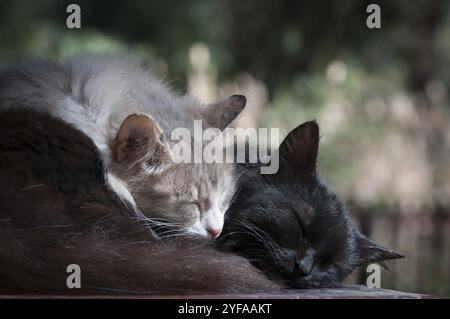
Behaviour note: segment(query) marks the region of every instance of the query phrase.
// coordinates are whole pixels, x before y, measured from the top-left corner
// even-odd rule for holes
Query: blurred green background
[[[189,92],[208,102],[229,94],[242,93],[248,96],[248,108],[234,125],[246,127],[254,126],[279,127],[285,133],[304,121],[316,118],[321,127],[322,141],[319,166],[322,174],[347,202],[355,221],[363,231],[374,239],[405,254],[407,259],[388,263],[390,269],[382,272],[382,287],[417,292],[450,296],[450,111],[448,95],[450,72],[450,3],[441,0],[395,1],[375,1],[381,8],[381,29],[368,29],[366,8],[372,1],[342,0],[304,1],[298,0],[258,1],[254,0],[128,1],[75,1],[81,8],[81,29],[67,29],[66,24],[66,7],[71,1],[52,0],[30,1],[1,1],[0,5],[0,66],[44,56],[62,59],[85,52],[136,52],[147,60],[160,76],[169,80],[170,85],[182,93]],[[362,270],[349,282],[364,282],[365,274]]]

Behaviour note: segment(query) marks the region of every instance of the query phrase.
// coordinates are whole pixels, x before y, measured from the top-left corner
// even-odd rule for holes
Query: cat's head
[[[133,114],[125,118],[110,146],[112,153],[112,161],[108,166],[107,178],[109,186],[122,198],[136,208],[141,219],[146,219],[161,236],[168,236],[184,234],[198,235],[209,238],[216,238],[222,230],[225,212],[235,191],[235,165],[223,163],[180,163],[173,160],[173,153],[169,142],[170,132],[163,132],[160,125],[149,114]],[[192,120],[203,120],[203,127],[224,129],[244,108],[246,101],[244,96],[233,96],[223,101],[200,109]],[[182,141],[188,149],[195,149],[193,144],[198,143],[193,134],[191,139]]]
[[[234,251],[247,257],[256,266],[272,277],[283,281],[289,286],[297,288],[326,287],[338,286],[355,267],[387,259],[400,258],[399,254],[380,246],[366,238],[353,227],[346,208],[341,201],[316,172],[316,164],[319,141],[319,128],[316,122],[308,122],[293,130],[285,139],[273,156],[279,156],[280,166],[278,172],[272,175],[260,175],[258,169],[246,167],[241,179],[238,193],[226,216],[224,229],[217,242],[222,249]]]

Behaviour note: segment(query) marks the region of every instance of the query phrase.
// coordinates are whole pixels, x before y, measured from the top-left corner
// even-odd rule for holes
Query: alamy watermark
[[[369,4],[366,9],[366,13],[370,13],[369,14],[366,20],[366,24],[369,29],[380,29],[381,27],[381,9],[379,5],[377,4]]]
[[[369,14],[366,20],[366,26],[370,29],[381,29],[381,10],[380,5],[374,3],[370,4],[366,7],[366,13]],[[81,9],[80,5],[76,4],[69,4],[66,8],[66,13],[69,13],[66,20],[66,24],[67,28],[72,29],[81,29]]]
[[[77,288],[81,288],[81,269],[79,265],[75,264],[71,264],[67,266],[66,271],[69,274],[66,280],[66,284],[67,288],[72,289]]]
[[[381,288],[381,269],[380,265],[376,264],[371,264],[367,266],[366,271],[369,274],[366,280],[366,286],[369,288]]]
[[[186,128],[177,128],[172,131],[171,136],[171,141],[176,143],[171,148],[172,160],[177,163],[261,163],[261,174],[273,174],[277,172],[279,167],[279,161],[278,152],[272,151],[277,148],[280,142],[280,133],[278,128],[245,128],[227,128],[222,131],[216,128],[211,128],[203,129],[201,120],[195,120],[194,123],[193,131]]]
[[[80,29],[81,27],[81,9],[79,5],[77,4],[69,4],[66,9],[66,13],[70,13],[69,14],[66,20],[66,24],[67,28],[72,29]]]

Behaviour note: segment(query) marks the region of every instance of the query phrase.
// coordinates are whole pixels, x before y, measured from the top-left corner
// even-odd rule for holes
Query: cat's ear
[[[357,249],[359,254],[356,266],[360,266],[375,262],[380,262],[384,260],[403,258],[404,256],[387,248],[385,248],[377,244],[358,232],[356,235],[356,241]]]
[[[319,143],[319,126],[315,121],[311,121],[302,124],[290,132],[281,144],[278,150],[272,156],[279,156],[279,173],[286,174],[295,177],[305,176],[307,177],[316,175],[316,165]]]
[[[218,102],[207,105],[203,113],[203,119],[212,127],[218,128],[222,130],[228,126],[242,111],[246,104],[246,97],[242,95],[233,95],[226,99]]]
[[[168,143],[166,141],[162,131],[158,124],[149,116],[145,114],[132,114],[123,121],[117,134],[113,146],[113,152],[115,161],[119,163],[124,163],[133,164],[139,162],[144,162],[149,168],[155,168],[161,165],[171,162],[171,155]]]

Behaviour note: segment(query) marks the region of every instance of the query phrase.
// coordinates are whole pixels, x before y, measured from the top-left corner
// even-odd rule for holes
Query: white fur
[[[223,228],[224,222],[224,216],[226,211],[231,203],[226,202],[226,207],[222,207],[224,203],[222,203],[223,199],[229,197],[221,192],[215,192],[213,195],[211,206],[201,219],[197,221],[194,224],[187,228],[187,232],[194,233],[202,236],[211,238],[213,237],[208,231],[209,229],[218,231],[218,234],[220,234]],[[226,193],[233,193],[234,187],[234,180],[230,178],[230,179],[224,181],[223,189],[222,191]]]
[[[22,78],[15,76],[1,92],[2,107],[7,109],[16,105],[47,113],[72,125],[90,137],[100,152],[105,169],[105,177],[108,187],[126,204],[131,206],[139,216],[142,216],[126,183],[111,173],[113,159],[110,147],[124,119],[131,114],[146,114],[157,122],[163,132],[172,132],[175,128],[182,127],[192,130],[194,117],[205,107],[196,100],[188,96],[176,96],[147,70],[138,59],[131,57],[124,57],[87,55],[63,64],[45,61],[34,61],[19,67],[18,71]],[[222,229],[225,209],[220,210],[219,199],[215,199],[210,212],[206,214],[207,218],[199,221],[189,229],[194,233],[208,237],[207,228]],[[152,167],[142,167],[146,174],[159,173]],[[231,184],[227,190],[234,187]]]
[[[121,199],[127,204],[131,205],[134,209],[137,209],[134,199],[128,189],[125,182],[120,179],[116,177],[112,174],[108,172],[106,172],[105,177],[106,175],[106,180],[109,188],[116,193],[119,197]]]
[[[171,92],[143,66],[140,60],[133,57],[127,57],[87,55],[64,64],[55,64],[44,61],[34,61],[20,67],[22,71],[30,81],[16,81],[3,92],[0,98],[4,101],[3,106],[9,108],[8,101],[18,102],[12,104],[48,113],[74,126],[91,138],[99,150],[106,169],[106,179],[109,187],[123,200],[135,207],[134,201],[125,184],[108,172],[108,167],[112,160],[112,154],[109,146],[115,137],[121,124],[126,117],[132,114],[146,114],[153,118],[159,123],[170,123],[160,129],[171,132],[175,127],[185,127],[193,124],[186,121],[183,115],[188,107],[202,107],[196,100],[188,96],[178,97]],[[148,173],[154,173],[150,168]]]

